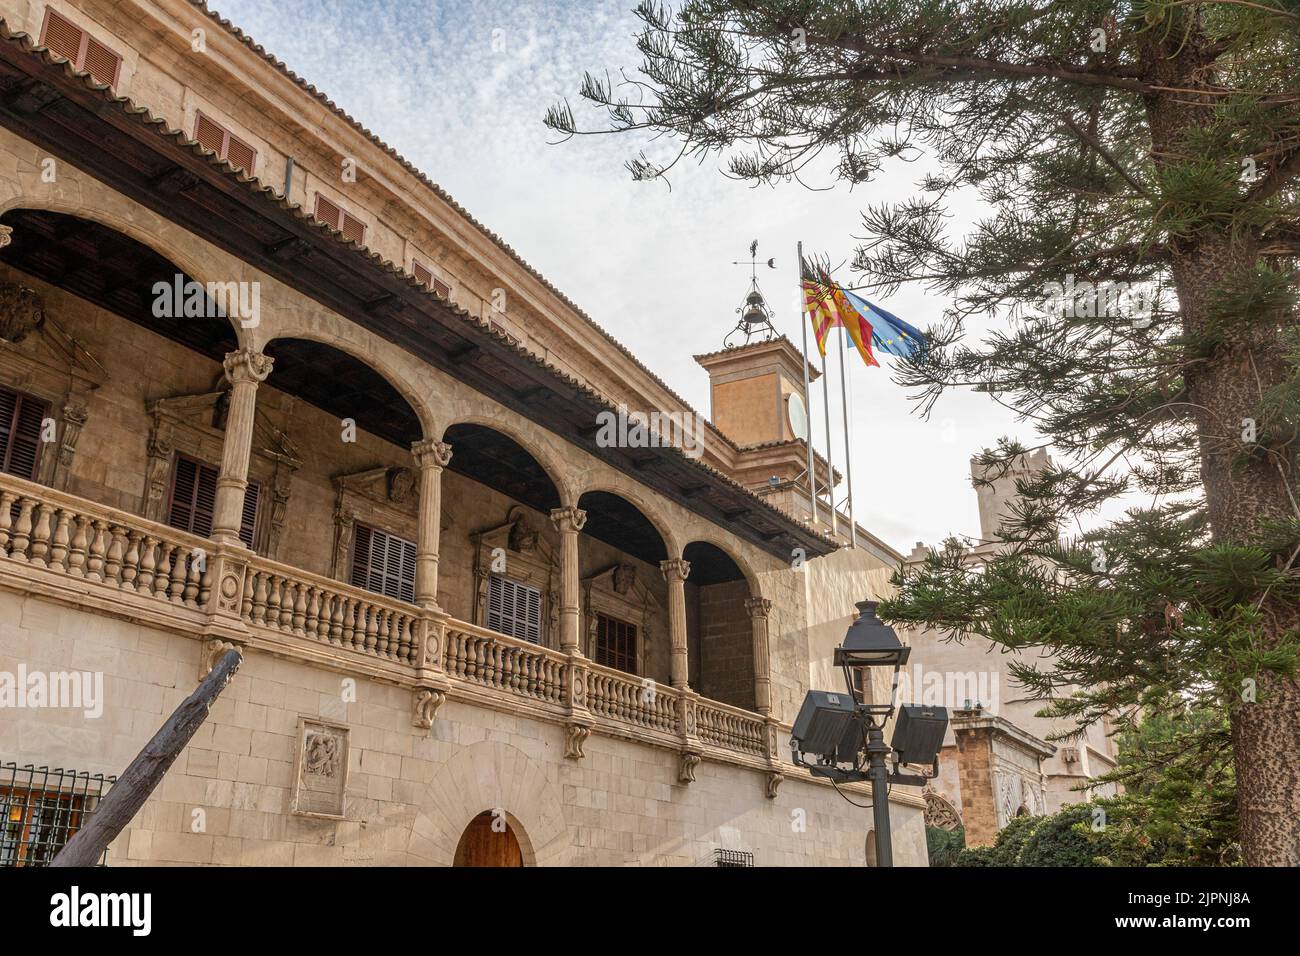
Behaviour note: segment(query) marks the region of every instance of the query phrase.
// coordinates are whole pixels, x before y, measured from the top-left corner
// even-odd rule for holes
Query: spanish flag
[[[836,284],[824,270],[812,266],[805,260],[802,265],[804,301],[820,353],[824,359],[826,354],[826,341],[832,328],[841,327],[848,332],[865,364],[872,366],[879,366],[872,352],[873,329],[871,323],[851,302],[843,289]]]

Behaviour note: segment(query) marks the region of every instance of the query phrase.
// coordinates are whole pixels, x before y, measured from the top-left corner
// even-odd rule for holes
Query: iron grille
[[[723,849],[719,848],[715,850],[714,866],[719,867],[743,867],[752,868],[754,864],[753,852]]]
[[[0,762],[0,867],[46,867],[73,835],[87,823],[105,792],[115,781],[117,777],[68,770]],[[104,865],[107,850],[98,863]]]

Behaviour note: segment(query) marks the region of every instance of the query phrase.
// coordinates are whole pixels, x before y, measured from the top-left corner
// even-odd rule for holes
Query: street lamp
[[[938,774],[938,756],[947,727],[947,710],[940,706],[902,705],[890,745],[884,744],[883,729],[894,712],[899,669],[907,662],[911,648],[902,644],[894,630],[876,617],[877,601],[858,602],[859,616],[850,627],[842,644],[834,650],[833,662],[844,670],[848,692],[846,696],[824,691],[809,691],[792,728],[793,761],[816,775],[838,783],[871,780],[877,866],[892,867],[892,844],[889,818],[888,789],[890,784],[921,786]],[[893,667],[890,701],[884,704],[869,704],[857,697],[853,675],[860,668]],[[900,763],[933,764],[933,776],[904,775],[898,772]],[[892,756],[893,770],[887,766],[887,758]]]

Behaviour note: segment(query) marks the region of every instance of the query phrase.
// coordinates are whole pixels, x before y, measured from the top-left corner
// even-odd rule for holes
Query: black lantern
[[[858,602],[859,618],[850,626],[843,643],[834,650],[834,662],[836,666],[849,667],[892,666],[896,668],[906,664],[911,648],[901,643],[894,629],[880,621],[876,614],[877,601]]]

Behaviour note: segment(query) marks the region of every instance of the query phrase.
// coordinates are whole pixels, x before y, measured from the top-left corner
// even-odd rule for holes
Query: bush
[[[937,827],[927,826],[926,831],[929,866],[934,867],[949,867],[955,865],[955,861],[965,846],[964,828],[959,826],[951,831]]]

